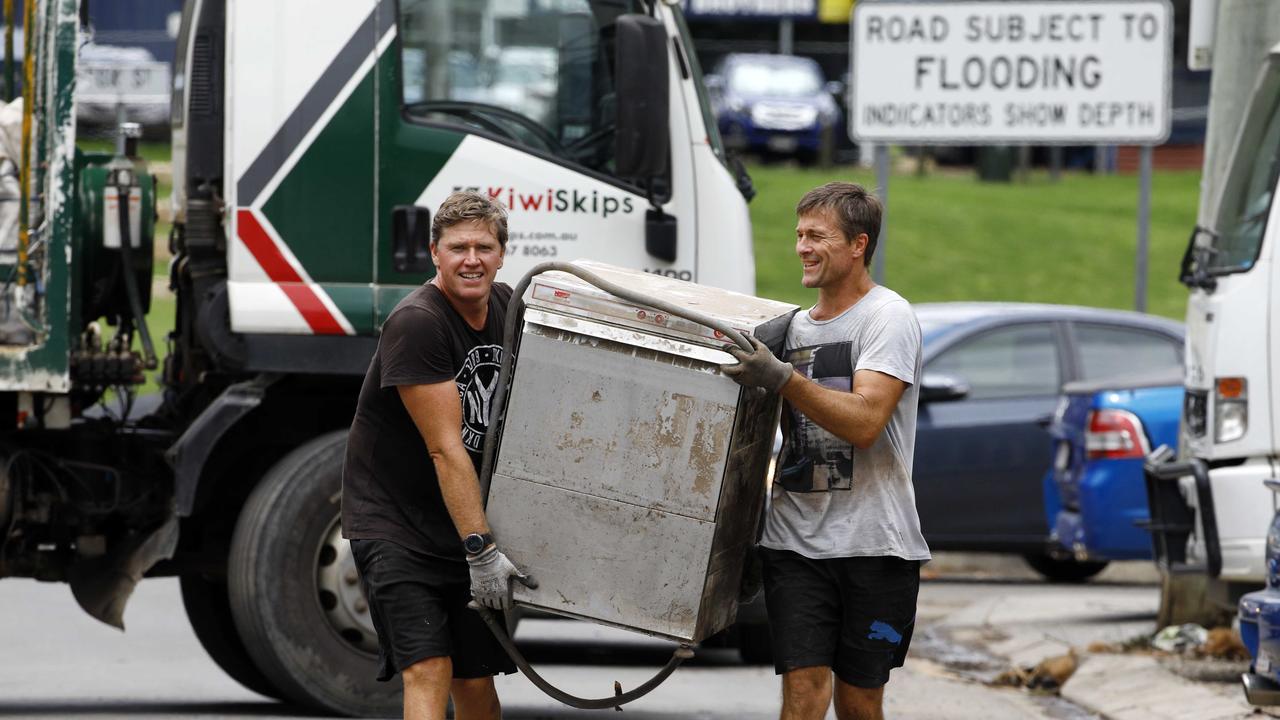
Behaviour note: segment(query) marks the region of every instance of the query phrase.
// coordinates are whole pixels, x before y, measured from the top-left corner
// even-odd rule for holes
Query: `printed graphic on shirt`
[[[472,452],[481,452],[488,425],[491,399],[496,389],[502,358],[502,349],[500,345],[483,345],[471,348],[455,378],[462,403],[462,437],[466,448]]]
[[[786,428],[786,444],[780,477],[780,484],[789,492],[822,492],[851,489],[854,463],[853,446],[817,425],[788,405]],[[851,391],[853,370],[851,356],[852,344],[848,341],[796,349],[787,352],[786,359],[803,375],[825,387],[847,392]]]

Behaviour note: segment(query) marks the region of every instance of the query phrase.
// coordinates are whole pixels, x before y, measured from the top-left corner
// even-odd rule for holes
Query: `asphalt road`
[[[126,612],[126,634],[96,622],[79,610],[66,586],[6,578],[0,586],[0,716],[40,718],[263,718],[306,717],[240,687],[211,662],[189,629],[174,579],[149,580],[140,585]],[[1044,587],[1015,562],[983,560],[976,565],[939,563],[931,573],[942,577],[924,584],[921,599],[922,637],[906,667],[896,672],[886,692],[887,715],[896,718],[1089,718],[1060,700],[1033,697],[1021,691],[988,687],[957,667],[972,667],[961,651],[929,638],[929,626],[998,597]],[[668,658],[671,646],[632,634],[585,624],[545,620],[523,622],[517,635],[532,662],[549,680],[580,696],[609,695],[615,679],[629,689],[650,676]],[[632,720],[719,719],[752,720],[778,717],[779,685],[771,667],[744,665],[732,649],[703,649],[658,690],[627,708],[625,717]],[[517,720],[576,718],[600,714],[568,709],[545,697],[524,678],[516,675],[498,680],[506,718]],[[1147,593],[1146,578],[1123,579],[1087,586],[1095,594]],[[1138,627],[1149,620],[1145,616],[1133,618]]]

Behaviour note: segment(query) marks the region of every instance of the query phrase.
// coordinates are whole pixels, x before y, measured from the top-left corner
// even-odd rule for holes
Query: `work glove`
[[[794,369],[792,365],[777,359],[769,349],[759,340],[753,336],[746,336],[754,348],[754,352],[748,353],[735,344],[726,345],[725,350],[737,360],[737,364],[719,365],[720,371],[740,385],[750,388],[760,388],[773,393],[779,392],[790,379]]]
[[[469,568],[472,595],[479,604],[492,609],[507,610],[512,606],[510,579],[513,577],[529,588],[537,588],[538,584],[532,576],[523,573],[494,545],[476,555],[467,557]]]

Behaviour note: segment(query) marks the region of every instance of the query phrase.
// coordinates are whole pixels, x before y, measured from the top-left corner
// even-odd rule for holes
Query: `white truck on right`
[[[1245,592],[1261,587],[1266,576],[1264,547],[1276,500],[1263,481],[1280,477],[1280,342],[1280,266],[1276,262],[1276,246],[1280,239],[1280,204],[1273,203],[1280,174],[1280,45],[1274,45],[1280,29],[1272,22],[1254,35],[1255,50],[1223,49],[1230,57],[1215,57],[1210,112],[1211,142],[1216,122],[1239,127],[1220,139],[1217,158],[1211,143],[1206,161],[1200,224],[1194,230],[1181,263],[1180,280],[1190,289],[1186,317],[1185,394],[1178,451],[1157,448],[1146,463],[1154,554],[1164,576],[1159,623],[1168,624],[1223,616]],[[1234,107],[1216,106],[1218,86],[1234,87]],[[1223,15],[1219,15],[1218,38],[1224,38]]]

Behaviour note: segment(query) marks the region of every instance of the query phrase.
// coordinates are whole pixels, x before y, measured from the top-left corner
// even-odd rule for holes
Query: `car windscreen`
[[[808,97],[816,94],[821,90],[822,82],[815,67],[804,64],[741,63],[732,67],[728,74],[728,85],[731,91],[738,93],[777,97]]]

